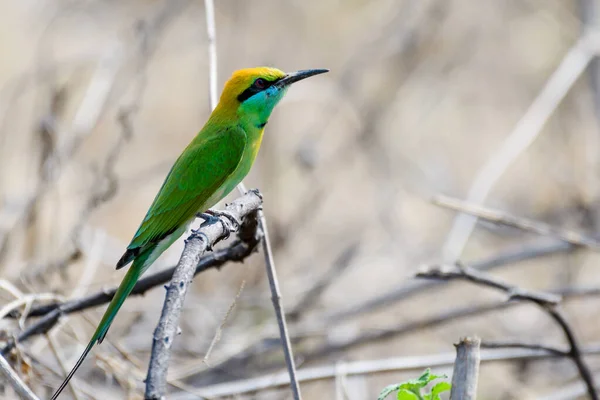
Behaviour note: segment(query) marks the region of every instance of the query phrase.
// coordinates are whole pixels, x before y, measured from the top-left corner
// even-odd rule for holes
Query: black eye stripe
[[[263,78],[258,78],[263,80],[265,82],[265,86],[262,88],[257,88],[253,81],[252,85],[237,96],[238,101],[243,102],[256,94],[267,89],[275,83],[281,79],[277,79],[273,81],[270,81]]]

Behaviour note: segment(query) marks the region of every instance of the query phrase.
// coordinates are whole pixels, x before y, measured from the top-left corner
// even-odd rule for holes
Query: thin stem
[[[290,380],[290,384],[294,400],[301,400],[301,395],[300,388],[298,383],[295,364],[293,356],[293,352],[286,323],[285,314],[281,302],[281,296],[276,271],[265,218],[263,213],[259,210],[259,225],[263,232],[263,236],[262,245],[265,258],[266,267],[272,298],[273,305],[276,315],[284,352],[286,364]]]
[[[20,397],[26,400],[40,400],[25,384],[20,378],[17,373],[13,370],[8,362],[4,357],[0,356],[0,372],[6,379],[13,389],[18,393]]]
[[[288,333],[284,310],[281,304],[281,296],[269,237],[267,227],[266,220],[262,211],[259,211],[258,215],[259,221],[259,228],[263,231],[262,245],[273,304],[277,319],[287,367],[290,378],[290,384],[294,400],[301,400],[301,394],[298,382],[296,378],[296,370],[294,361],[293,352]],[[209,91],[210,107],[213,111],[217,104],[217,56],[216,29],[214,9],[214,4],[213,0],[205,0],[205,7],[208,42],[209,70]],[[236,186],[241,195],[247,194],[247,189],[242,181]]]

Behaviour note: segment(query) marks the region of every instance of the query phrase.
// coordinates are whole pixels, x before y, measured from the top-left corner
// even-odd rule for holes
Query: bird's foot
[[[191,232],[192,236],[194,236],[199,238],[203,240],[206,245],[206,250],[211,251],[212,247],[210,241],[208,237],[205,233],[201,231],[201,227],[206,223],[206,221],[196,230],[192,229]]]
[[[213,224],[217,221],[221,221],[223,226],[225,236],[224,240],[230,237],[231,232],[237,232],[241,226],[241,222],[236,216],[231,213],[227,211],[219,211],[210,209],[202,213],[197,215],[205,220],[200,227],[205,226]]]
[[[197,213],[196,216],[203,219],[203,221],[199,228],[199,229],[206,226],[219,222],[220,219],[216,216],[207,212],[203,213]]]
[[[232,223],[236,230],[241,226],[241,222],[236,216],[229,212],[225,210],[221,210],[223,211],[209,209],[205,213],[218,218],[224,217]]]

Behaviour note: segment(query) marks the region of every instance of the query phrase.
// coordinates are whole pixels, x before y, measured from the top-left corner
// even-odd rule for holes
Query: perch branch
[[[192,279],[201,255],[219,241],[227,236],[228,228],[220,219],[220,222],[203,227],[188,237],[182,254],[168,287],[161,316],[153,337],[153,344],[146,382],[145,399],[160,399],[164,396],[166,391],[168,362],[170,358],[171,347],[178,330],[178,324],[188,287]],[[236,200],[227,206],[226,210],[239,220],[259,210],[262,204],[262,198],[258,191],[250,191],[243,197]]]

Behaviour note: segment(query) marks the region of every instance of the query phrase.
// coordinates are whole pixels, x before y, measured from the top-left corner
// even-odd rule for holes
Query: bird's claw
[[[225,235],[224,239],[229,238],[232,231],[234,232],[238,231],[241,225],[241,221],[237,217],[231,213],[227,211],[219,211],[210,209],[202,213],[197,214],[197,216],[203,218],[204,220],[200,227],[202,227],[221,221],[223,226],[224,235]]]
[[[197,237],[204,241],[206,245],[206,250],[211,251],[212,251],[212,247],[210,241],[208,237],[205,233],[200,230],[202,226],[206,221],[200,226],[200,228],[196,230],[192,229],[191,231],[192,235],[193,236]]]
[[[198,213],[197,212],[196,217],[202,218],[204,220],[200,226],[199,229],[203,227],[211,225],[219,221],[220,219],[212,214],[207,212],[204,213]]]
[[[224,210],[221,211],[209,209],[205,213],[216,217],[224,217],[228,219],[236,228],[237,229],[241,225],[241,221],[234,215],[228,211]]]

